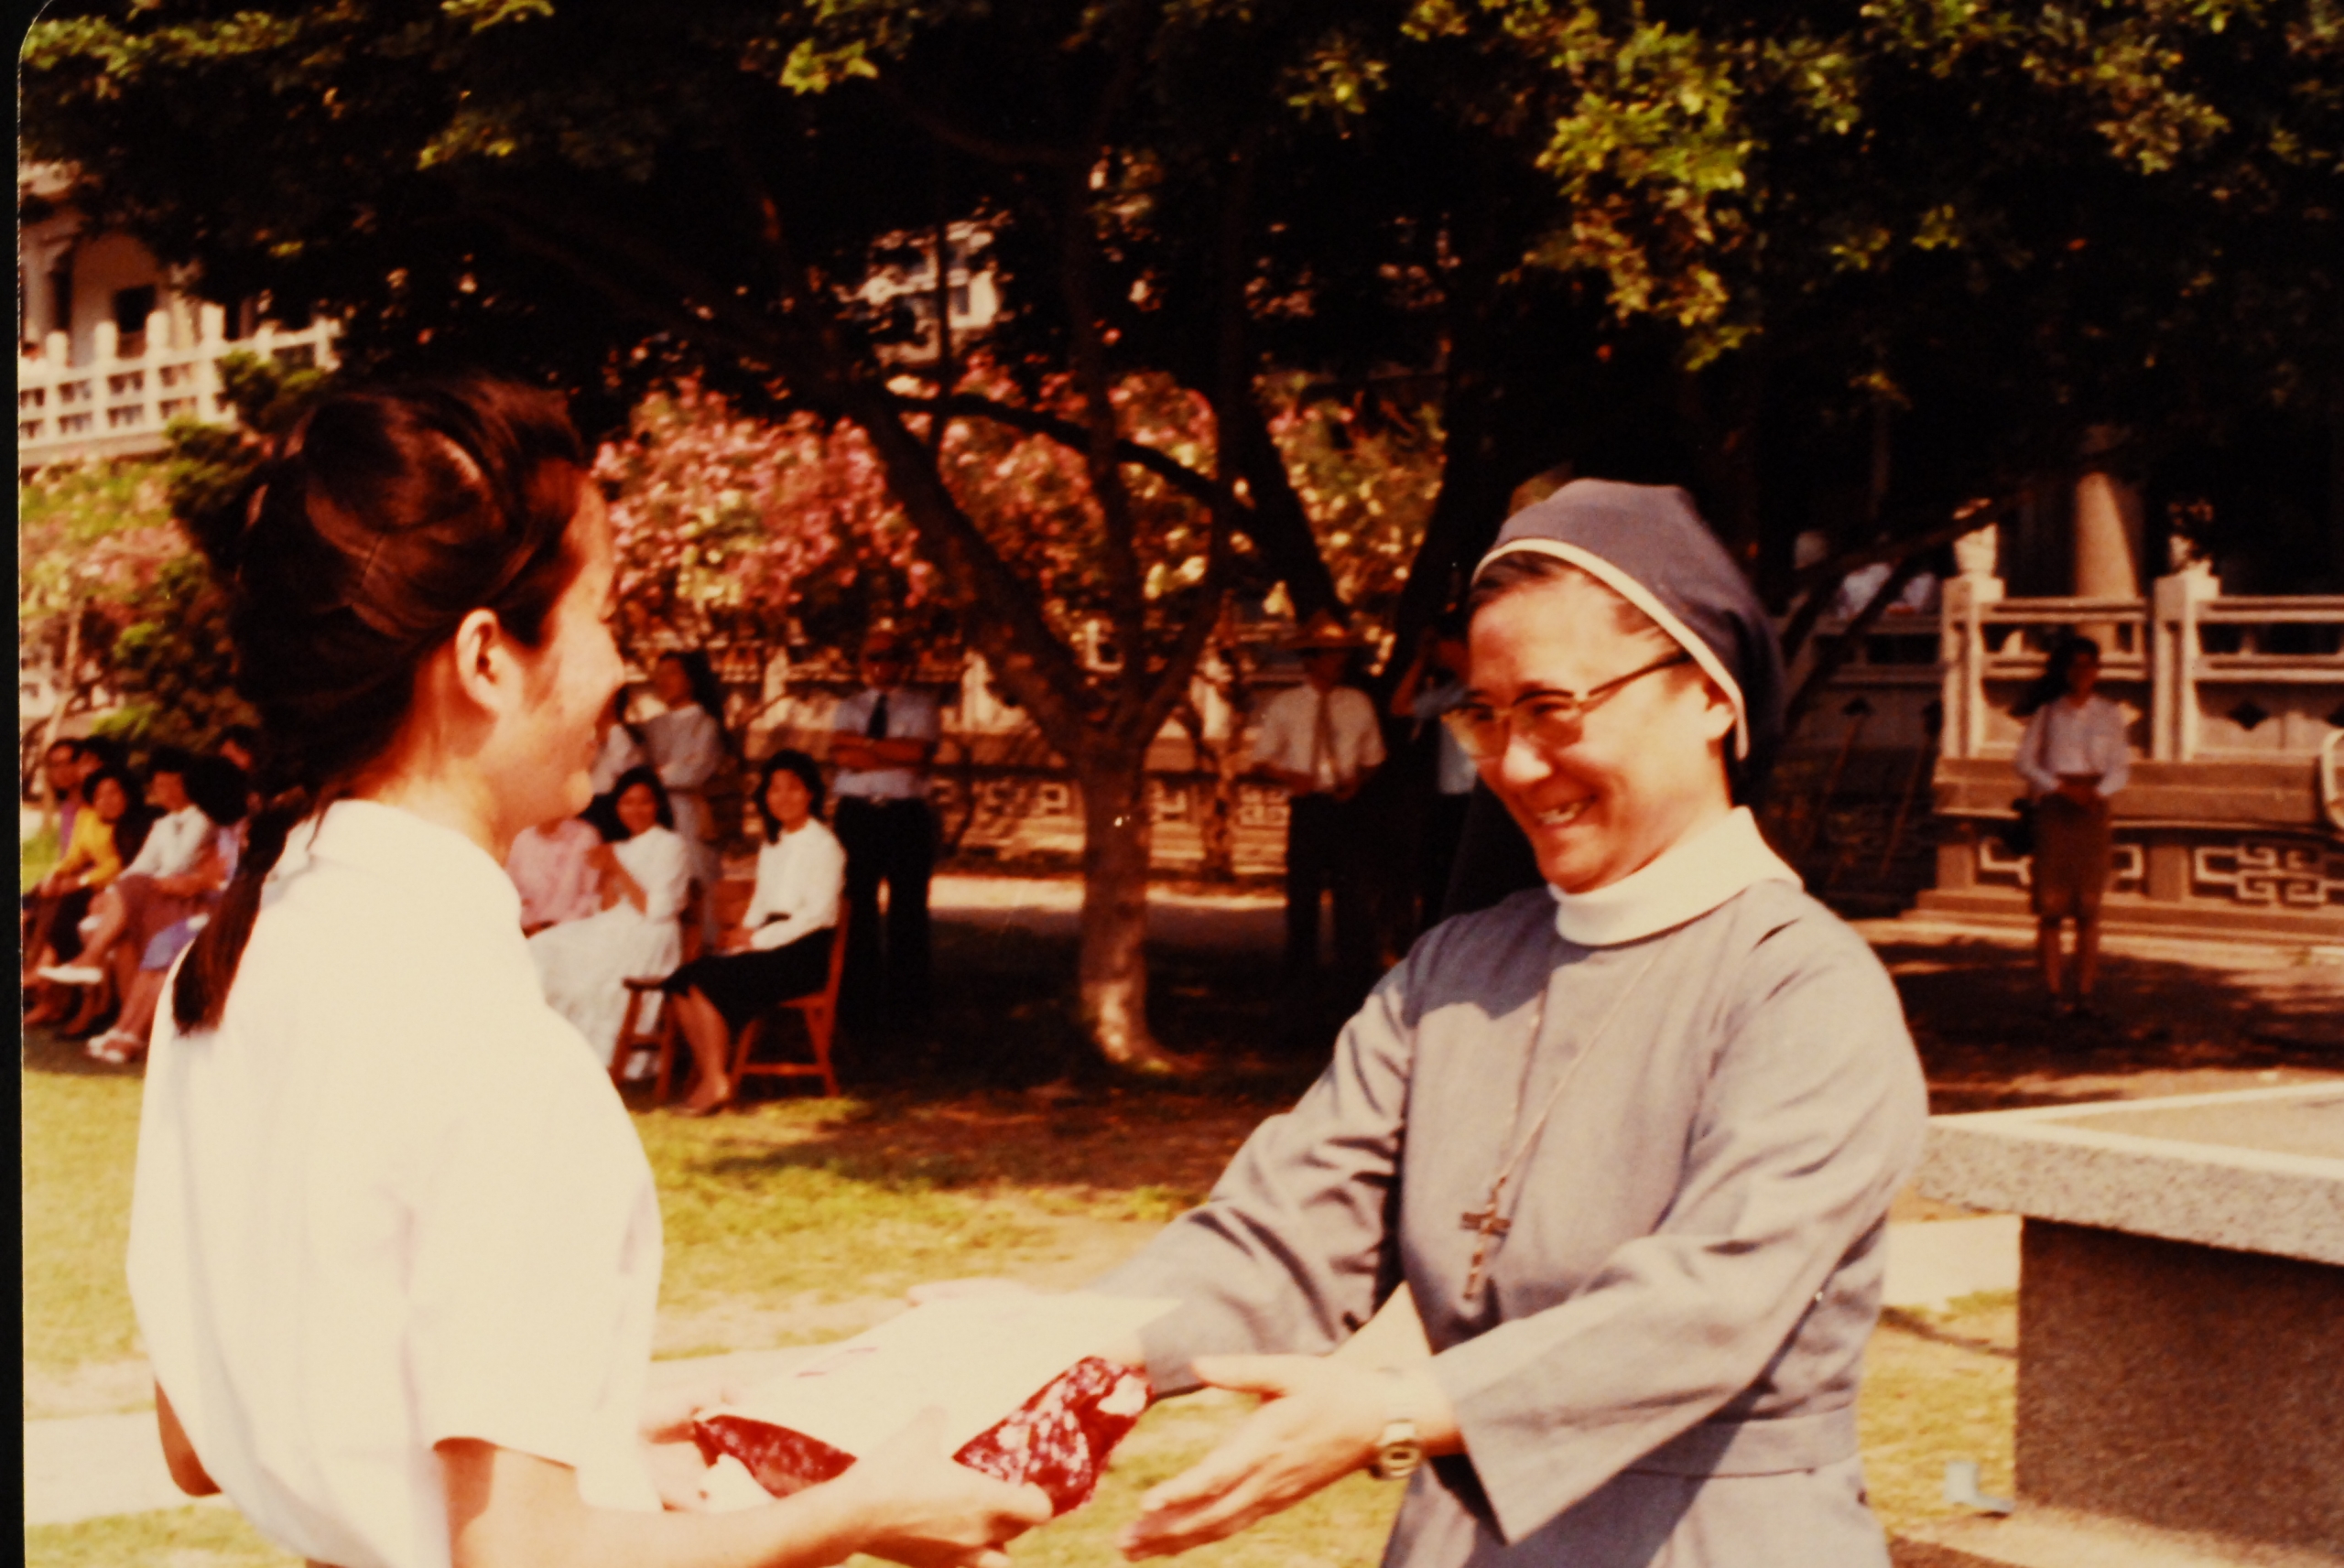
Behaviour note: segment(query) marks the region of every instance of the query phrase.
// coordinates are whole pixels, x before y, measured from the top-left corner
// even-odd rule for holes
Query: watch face
[[[1412,1438],[1384,1443],[1379,1445],[1372,1468],[1379,1478],[1391,1480],[1405,1479],[1419,1466],[1423,1456],[1422,1445]]]

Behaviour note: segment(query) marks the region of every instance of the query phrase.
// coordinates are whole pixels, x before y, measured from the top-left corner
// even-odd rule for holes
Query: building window
[[[149,315],[156,309],[157,290],[152,285],[116,290],[113,298],[113,315],[118,334],[124,337],[145,333]]]

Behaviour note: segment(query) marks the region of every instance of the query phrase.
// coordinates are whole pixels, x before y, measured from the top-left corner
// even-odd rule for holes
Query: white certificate
[[[732,1415],[789,1429],[857,1457],[881,1444],[929,1406],[943,1408],[947,1453],[954,1451],[1009,1416],[1056,1377],[1177,1305],[1171,1299],[1004,1292],[948,1299],[916,1307],[863,1334],[828,1347],[791,1372],[761,1386],[737,1405],[703,1413],[703,1417]]]

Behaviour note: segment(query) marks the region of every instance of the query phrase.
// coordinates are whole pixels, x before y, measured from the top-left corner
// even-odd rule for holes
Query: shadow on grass
[[[99,1062],[88,1055],[85,1039],[64,1037],[46,1028],[33,1027],[22,1031],[22,1070],[53,1076],[104,1078],[140,1077],[142,1069],[136,1065],[114,1065]]]
[[[2299,1069],[2344,1071],[2344,968],[2303,967],[2284,969],[2229,968],[2159,958],[2111,955],[2103,960],[2093,1021],[2052,1017],[2030,952],[2007,942],[1959,939],[1883,943],[1876,950],[1894,976],[1931,1087],[1932,1109],[1939,1114],[2104,1099],[2143,1089],[2174,1093],[2201,1076],[2210,1090],[2230,1076]]]

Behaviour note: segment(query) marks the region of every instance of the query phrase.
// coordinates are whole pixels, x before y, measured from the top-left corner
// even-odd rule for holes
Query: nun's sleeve
[[[1559,1304],[1503,1323],[1435,1357],[1433,1373],[1454,1405],[1468,1454],[1506,1540],[1519,1541],[1705,1419],[1765,1411],[1766,1375],[1803,1356],[1830,1366],[1856,1366],[1877,1311],[1881,1242],[1887,1206],[1917,1161],[1926,1125],[1926,1091],[1892,983],[1853,933],[1792,925],[1760,946],[1692,1125],[1675,1198],[1656,1231],[1620,1245],[1589,1281]],[[1810,1425],[1796,1469],[1820,1464],[1812,1428],[1836,1430],[1853,1456],[1853,1381],[1785,1417]]]
[[[1112,1295],[1176,1297],[1184,1304],[1150,1326],[1144,1336],[1150,1381],[1159,1394],[1180,1393],[1199,1386],[1190,1362],[1207,1353],[1324,1353],[1345,1340],[1372,1316],[1397,1274],[1386,1262],[1414,1032],[1405,998],[1405,964],[1381,982],[1340,1036],[1332,1064],[1289,1113],[1269,1119],[1249,1137],[1202,1206],[1176,1220],[1135,1258],[1089,1288]]]

